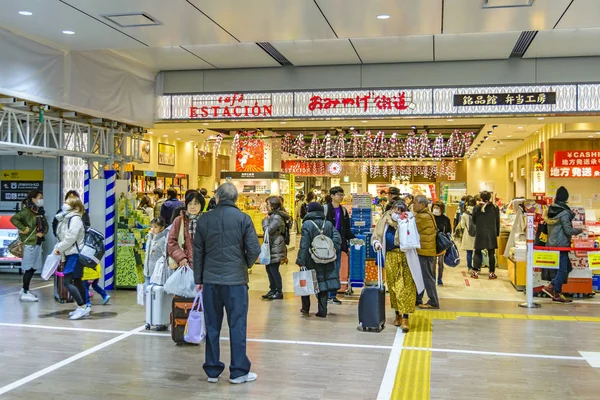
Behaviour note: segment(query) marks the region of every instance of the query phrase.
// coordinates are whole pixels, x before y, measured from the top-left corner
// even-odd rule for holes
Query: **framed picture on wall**
[[[151,146],[151,142],[148,140],[140,140],[140,154],[144,163],[150,163]]]
[[[158,143],[158,165],[164,165],[175,166],[175,147],[176,146],[162,143]]]

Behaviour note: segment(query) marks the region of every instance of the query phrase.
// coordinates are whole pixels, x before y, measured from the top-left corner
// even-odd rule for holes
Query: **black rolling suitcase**
[[[358,309],[359,317],[359,323],[363,331],[372,330],[379,332],[385,328],[385,297],[386,290],[384,284],[383,286],[381,269],[383,266],[383,257],[381,251],[377,251],[378,265],[378,285],[376,286],[363,288],[360,296]]]

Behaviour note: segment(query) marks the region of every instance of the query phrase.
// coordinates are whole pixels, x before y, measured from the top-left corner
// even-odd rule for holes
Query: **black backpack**
[[[75,244],[79,253],[79,263],[85,267],[94,268],[100,263],[105,253],[104,236],[98,231],[90,227],[86,227],[84,223],[85,234],[83,247],[80,249],[76,242]],[[70,227],[70,223],[73,217],[70,217],[68,223],[68,228]]]
[[[293,223],[293,222],[290,217],[290,219],[288,220],[284,220],[285,224],[284,239],[285,244],[289,246],[291,238],[290,234],[290,230]]]

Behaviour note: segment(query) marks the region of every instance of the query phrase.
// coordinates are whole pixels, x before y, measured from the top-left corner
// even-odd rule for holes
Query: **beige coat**
[[[468,234],[468,230],[469,220],[472,217],[465,212],[462,214],[460,222],[459,227],[463,229],[463,233],[461,245],[461,249],[466,251],[467,250],[474,250],[474,245],[475,237]],[[472,206],[467,206],[467,210],[470,214],[473,208]]]

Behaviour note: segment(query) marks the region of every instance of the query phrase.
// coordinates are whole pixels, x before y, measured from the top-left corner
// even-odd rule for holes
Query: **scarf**
[[[36,233],[43,233],[47,231],[48,225],[45,216],[45,210],[43,207],[39,207],[34,203],[32,199],[28,199],[25,203],[25,207],[27,208],[36,215],[35,221],[36,225]],[[36,244],[39,245],[45,240],[44,237],[37,237],[37,241]]]
[[[186,211],[185,214],[189,222],[188,227],[189,233],[193,241],[195,235],[197,224],[201,214],[199,214],[193,215]]]

